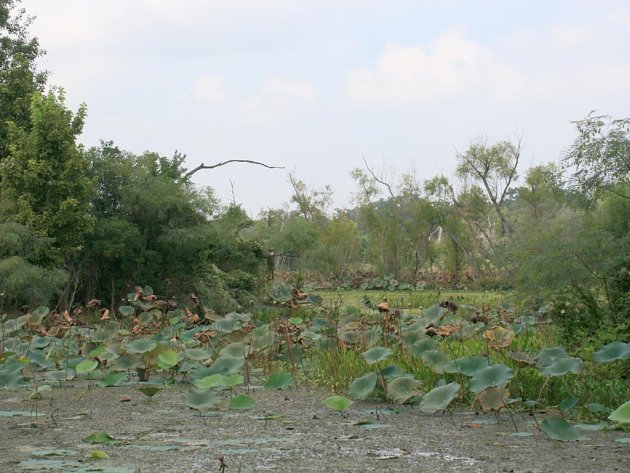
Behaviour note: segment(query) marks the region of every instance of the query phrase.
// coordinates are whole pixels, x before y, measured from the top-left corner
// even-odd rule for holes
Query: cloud
[[[466,39],[461,32],[452,30],[438,37],[429,44],[427,48],[420,46],[405,47],[396,45],[387,46],[377,62],[376,67],[352,70],[347,76],[346,89],[348,96],[355,101],[362,102],[402,104],[406,103],[433,102],[462,96],[480,90],[498,98],[510,96],[516,79],[516,73],[511,67],[498,61],[490,51],[474,41]]]
[[[551,40],[557,45],[563,48],[573,49],[583,45],[591,41],[593,34],[592,29],[586,26],[569,24],[567,25],[557,25],[551,28],[549,33]]]
[[[222,77],[215,75],[202,75],[197,78],[192,91],[192,96],[198,100],[208,101],[220,105],[225,104],[228,100],[228,95],[225,88],[225,82]]]
[[[276,121],[288,118],[295,115],[301,110],[315,103],[317,96],[314,86],[309,81],[290,81],[280,78],[267,80],[263,83],[259,94],[244,101],[241,107],[241,116],[244,123],[251,126],[266,126]]]

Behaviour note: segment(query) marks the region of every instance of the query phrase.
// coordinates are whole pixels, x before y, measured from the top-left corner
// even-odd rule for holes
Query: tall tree
[[[26,15],[25,10],[16,8],[19,0],[0,0],[0,163],[8,154],[8,122],[12,122],[18,126],[28,129],[31,125],[30,116],[31,96],[38,91],[42,92],[46,81],[46,72],[37,71],[35,61],[45,53],[39,46],[38,40],[29,36],[28,29],[32,19]]]

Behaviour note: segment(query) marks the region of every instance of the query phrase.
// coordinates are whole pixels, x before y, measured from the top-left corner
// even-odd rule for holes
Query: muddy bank
[[[201,414],[186,407],[182,397],[189,386],[166,386],[150,400],[133,386],[88,389],[84,386],[74,385],[43,393],[43,398],[37,402],[38,418],[30,415],[32,403],[26,390],[0,392],[0,472],[39,471],[125,473],[182,472],[220,472],[219,457],[223,457],[227,473],[254,471],[370,472],[397,471],[425,472],[446,471],[471,472],[627,472],[630,464],[630,444],[625,443],[630,433],[621,431],[584,431],[585,441],[566,443],[552,441],[537,429],[531,416],[515,417],[519,435],[508,416],[478,415],[468,412],[456,412],[453,416],[421,414],[417,408],[404,406],[376,413],[376,404],[356,402],[344,416],[325,408],[320,402],[330,395],[326,391],[304,389],[279,391],[255,390],[251,394],[256,404],[254,409],[243,411],[218,410]],[[83,439],[96,432],[107,432],[115,440],[102,444],[89,444]],[[90,452],[100,450],[109,455],[107,459],[90,459]]]

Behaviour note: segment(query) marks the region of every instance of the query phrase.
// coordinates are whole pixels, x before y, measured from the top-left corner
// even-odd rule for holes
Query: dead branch
[[[362,157],[366,168],[367,170],[375,181],[380,184],[384,186],[388,191],[392,199],[395,199],[396,197],[392,189],[391,185],[382,179],[377,176],[374,172],[369,166],[366,160],[364,154]]]
[[[183,178],[188,178],[197,172],[204,169],[212,169],[232,163],[243,163],[254,164],[262,166],[271,169],[284,169],[284,167],[273,166],[260,162],[251,160],[239,159],[233,159],[211,165],[200,164],[200,165],[184,174]]]

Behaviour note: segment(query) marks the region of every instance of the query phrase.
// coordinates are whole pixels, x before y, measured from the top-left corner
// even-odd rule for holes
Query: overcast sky
[[[65,87],[70,108],[86,102],[89,116],[81,140],[87,147],[108,139],[130,152],[154,151],[170,156],[176,149],[187,155],[187,168],[232,159],[251,159],[291,169],[312,188],[332,185],[336,207],[348,206],[355,187],[349,171],[362,165],[362,155],[373,167],[400,174],[414,168],[420,182],[437,174],[452,175],[456,153],[483,136],[491,142],[523,134],[523,168],[558,159],[576,135],[570,122],[584,117],[592,110],[617,117],[630,117],[630,1],[466,0],[419,1],[380,0],[22,0],[22,7],[37,18],[30,29],[47,51],[40,65],[51,72],[49,83]],[[284,206],[292,194],[285,171],[235,164],[195,174],[196,183],[212,186],[224,201],[230,200],[232,183],[237,201],[255,217],[260,208]]]

